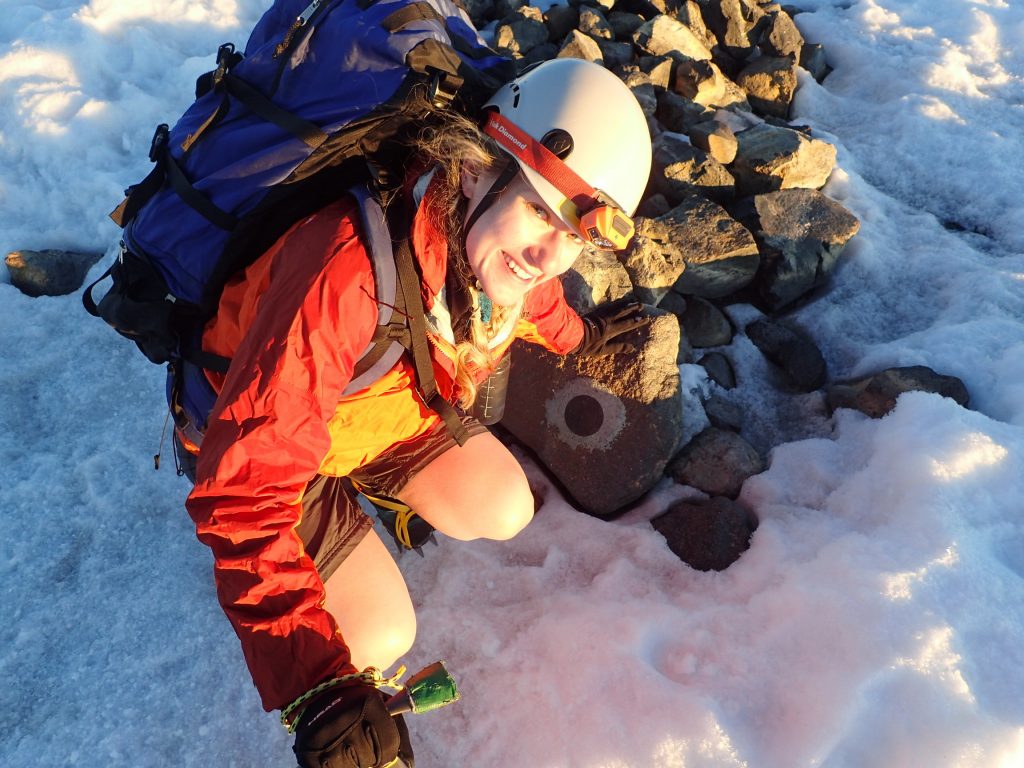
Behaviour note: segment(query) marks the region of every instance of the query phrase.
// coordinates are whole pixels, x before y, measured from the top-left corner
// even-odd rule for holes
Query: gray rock
[[[743,414],[738,406],[719,395],[713,393],[704,404],[705,413],[711,425],[719,429],[740,432],[742,427],[743,419]]]
[[[838,203],[817,190],[803,189],[788,189],[756,196],[753,200],[759,223],[756,235],[761,245],[761,268],[757,279],[758,291],[770,311],[779,311],[826,282],[847,243],[859,230],[859,220]]]
[[[718,162],[726,166],[734,160],[738,149],[738,144],[735,135],[728,125],[714,120],[707,120],[694,125],[686,132],[692,144],[706,152]]]
[[[555,43],[547,42],[534,47],[515,61],[518,73],[524,72],[530,65],[555,58],[559,51],[559,47]]]
[[[632,285],[625,269],[613,252],[597,250],[593,252],[585,251],[562,277],[563,288],[568,303],[581,314],[589,311],[599,304],[625,297],[632,292]]]
[[[643,17],[637,14],[619,11],[613,11],[608,15],[607,20],[613,31],[615,39],[632,43],[632,35],[643,25],[644,21]]]
[[[665,55],[674,52],[678,52],[689,58],[699,60],[711,58],[711,53],[703,41],[698,38],[690,29],[680,22],[666,15],[659,15],[645,23],[633,34],[633,41],[639,51],[655,56]]]
[[[712,199],[722,201],[732,198],[735,190],[735,181],[727,169],[704,151],[692,145],[684,138],[671,134],[663,134],[653,141],[653,151],[651,177],[651,188],[665,195],[671,203],[678,204],[690,194],[697,193]]]
[[[672,243],[673,232],[678,224],[670,218],[670,213],[656,219],[635,218],[636,233],[626,251],[618,256],[629,277],[636,295],[644,303],[657,305],[668,292],[686,267],[683,252]]]
[[[45,296],[59,296],[73,293],[81,287],[90,268],[102,257],[102,253],[80,253],[49,249],[41,251],[23,250],[11,252],[6,256],[5,263],[9,272],[12,284],[24,294],[34,297]]]
[[[603,55],[595,40],[574,29],[566,38],[561,48],[557,54],[558,58],[576,58],[603,64]]]
[[[601,53],[606,67],[611,68],[628,64],[633,60],[634,54],[634,49],[631,43],[625,42],[619,42],[611,40],[597,39],[596,41]],[[653,109],[646,113],[650,116],[654,114]],[[653,98],[653,86],[648,84],[651,89]]]
[[[609,41],[614,39],[614,32],[604,14],[597,8],[590,6],[581,6],[579,9],[579,23],[578,27],[579,31],[598,40],[604,39]]]
[[[605,12],[610,12],[618,0],[569,0],[570,5],[578,8],[587,5],[596,6]]]
[[[493,0],[493,10],[494,18],[501,20],[513,15],[521,9],[528,6],[528,0]]]
[[[722,346],[732,343],[733,329],[727,317],[715,306],[706,300],[696,296],[691,296],[687,299],[685,312],[681,315],[681,324],[684,332],[693,348],[704,348]]]
[[[659,308],[670,312],[675,315],[680,324],[680,344],[677,358],[677,362],[681,364],[689,360],[692,354],[692,346],[688,337],[682,326],[682,318],[686,311],[687,304],[685,297],[678,293],[670,292],[662,298],[658,306]]]
[[[764,471],[765,465],[757,451],[739,435],[734,432],[711,427],[698,434],[668,465],[666,473],[679,483],[696,488],[712,496],[723,496],[735,499],[739,494],[746,479]]]
[[[648,75],[651,82],[659,92],[670,88],[672,83],[675,60],[672,56],[667,55],[661,56],[653,56],[645,55],[636,57],[637,64],[641,71]]]
[[[751,283],[758,269],[759,257],[756,244],[750,232],[729,216],[723,208],[696,195],[690,195],[678,206],[657,221],[673,239],[672,246],[681,252],[685,270],[672,286],[680,293],[714,299],[730,295]]]
[[[672,505],[666,513],[652,520],[653,527],[666,538],[669,548],[682,560],[698,571],[723,570],[736,561],[750,546],[750,539],[758,524],[755,514],[735,502],[722,498],[714,498],[708,501],[681,501]]]
[[[655,193],[645,197],[641,202],[636,212],[637,217],[656,218],[668,212],[672,206],[664,196],[660,193]]]
[[[759,320],[745,326],[746,333],[752,342],[770,362],[779,367],[789,382],[800,392],[811,392],[820,388],[825,384],[827,377],[827,369],[823,356],[811,338],[802,330],[793,325],[788,325],[777,321]]]
[[[737,181],[737,190],[741,195],[754,194],[790,188],[805,188],[820,189],[825,183],[835,164],[836,148],[827,142],[810,138],[797,131],[764,123],[736,133],[739,151],[730,169]]]
[[[753,46],[749,34],[759,19],[765,15],[755,4],[744,0],[702,0],[701,7],[706,24],[725,51],[730,55],[740,59],[746,58]]]
[[[717,105],[723,102],[727,93],[726,84],[726,79],[717,65],[709,60],[700,60],[684,59],[677,62],[675,77],[673,83],[673,90],[680,95],[706,106]]]
[[[735,388],[736,384],[735,372],[732,363],[724,353],[718,352],[708,352],[702,356],[698,363],[707,370],[709,378],[724,389],[729,390]]]
[[[491,0],[460,0],[462,6],[469,15],[474,26],[479,29],[486,25],[495,15],[495,3]]]
[[[827,64],[824,46],[820,44],[805,44],[801,50],[799,61],[801,67],[808,71],[817,82],[821,83],[833,69]]]
[[[514,55],[520,56],[524,55],[534,48],[548,41],[548,29],[541,18],[526,18],[518,17],[513,20],[504,21],[497,26],[495,33],[495,46]]]
[[[577,9],[564,5],[552,5],[544,14],[544,19],[549,31],[549,41],[556,43],[560,42],[579,24],[579,13]]]
[[[692,127],[713,117],[715,111],[682,96],[670,90],[657,92],[657,101],[656,118],[666,130],[686,135]]]
[[[969,394],[963,382],[957,377],[939,374],[925,366],[911,366],[887,369],[868,376],[836,383],[826,389],[827,404],[831,413],[840,408],[855,409],[873,418],[881,418],[894,408],[899,395],[909,391],[919,391],[935,393],[952,399],[965,408],[969,403]]]
[[[769,14],[767,22],[762,29],[759,40],[759,46],[764,53],[770,56],[788,57],[795,61],[800,58],[802,48],[804,44],[804,39],[789,15],[781,10]]]
[[[653,323],[635,332],[641,344],[638,354],[591,357],[552,355],[536,345],[518,343],[514,353],[507,405],[503,423],[515,437],[532,449],[583,510],[600,517],[611,517],[652,488],[660,479],[669,460],[676,451],[683,431],[680,380],[676,357],[679,341],[678,323],[673,315],[650,307]]]
[[[679,21],[692,31],[696,37],[702,41],[709,51],[718,43],[715,36],[708,28],[705,22],[698,3],[693,0],[687,0],[681,3],[673,15]]]
[[[748,101],[757,113],[788,119],[797,84],[796,65],[793,59],[782,57],[761,56],[743,68],[736,78],[736,84],[746,92]]]
[[[645,115],[650,118],[655,115],[657,108],[657,97],[656,90],[650,80],[649,76],[634,65],[619,66],[618,71],[621,80],[629,87],[638,101]],[[598,43],[602,53],[607,45],[621,45],[616,43]]]

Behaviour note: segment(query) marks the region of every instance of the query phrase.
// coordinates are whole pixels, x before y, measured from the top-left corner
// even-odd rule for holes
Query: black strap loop
[[[314,151],[328,139],[328,135],[315,124],[280,107],[247,82],[228,72],[224,78],[227,91],[251,111],[268,121],[287,131],[302,141]]]

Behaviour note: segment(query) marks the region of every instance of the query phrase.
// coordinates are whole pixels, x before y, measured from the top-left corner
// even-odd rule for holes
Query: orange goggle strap
[[[606,200],[601,197],[600,193],[579,176],[563,161],[546,147],[495,111],[487,113],[483,131],[497,141],[502,148],[537,172],[570,200],[576,208],[578,218],[600,205],[607,205]]]

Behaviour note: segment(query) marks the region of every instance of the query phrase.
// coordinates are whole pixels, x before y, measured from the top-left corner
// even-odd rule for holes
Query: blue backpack
[[[511,61],[488,48],[462,10],[449,0],[277,0],[255,26],[242,55],[229,43],[218,50],[216,69],[197,80],[195,101],[173,127],[158,126],[149,152],[154,171],[130,189],[111,217],[123,230],[121,254],[105,275],[87,288],[82,298],[87,310],[135,342],[152,363],[167,363],[178,388],[193,389],[180,380],[185,368],[197,379],[204,369],[225,372],[230,361],[200,349],[202,327],[214,315],[226,280],[260,255],[296,221],[322,207],[354,185],[369,185],[373,197],[384,198],[401,180],[408,156],[402,141],[432,116],[416,93],[437,109],[456,109],[472,115],[499,86],[516,75]],[[423,395],[438,401],[425,351],[425,330],[414,326],[401,343],[413,353]],[[371,371],[399,335],[382,317],[377,350],[364,355],[355,375]],[[109,276],[114,284],[98,303],[91,297],[94,285]],[[398,292],[418,302],[419,291],[402,291],[402,259],[397,250]],[[191,406],[193,420],[203,423],[211,400]],[[378,289],[386,291],[380,274],[381,257],[374,258]],[[409,307],[405,314],[423,316]]]

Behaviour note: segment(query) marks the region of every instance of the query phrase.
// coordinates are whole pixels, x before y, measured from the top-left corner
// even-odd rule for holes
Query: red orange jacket
[[[213,381],[220,394],[208,421],[197,468],[196,485],[186,504],[200,539],[213,550],[218,598],[239,638],[252,677],[267,711],[282,708],[324,679],[354,671],[346,645],[332,616],[323,608],[324,586],[296,531],[304,488],[317,473],[343,476],[397,442],[413,438],[433,427],[439,418],[414,396],[415,371],[405,356],[388,374],[361,392],[343,396],[354,367],[372,337],[378,316],[372,269],[359,228],[359,214],[353,199],[345,198],[292,227],[272,248],[226,287],[217,316],[204,332],[205,349],[233,358],[228,374]],[[566,304],[557,280],[531,290],[516,335],[563,354],[576,347],[583,333],[580,319]],[[443,238],[430,223],[430,190],[413,223],[413,246],[423,277],[423,297],[428,308],[443,287],[448,253]],[[438,387],[449,400],[455,401],[450,362],[431,344]]]

